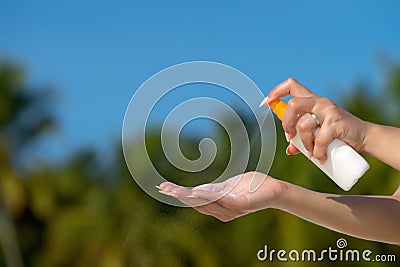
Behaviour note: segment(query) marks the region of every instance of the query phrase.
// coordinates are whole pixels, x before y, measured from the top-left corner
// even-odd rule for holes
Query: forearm
[[[400,221],[400,201],[394,197],[388,196],[368,196],[340,195],[326,194],[308,190],[304,188],[291,184],[287,184],[287,190],[282,196],[276,208],[280,209],[314,223],[333,230],[361,238],[395,244],[400,244],[400,233],[399,229]]]
[[[369,123],[365,141],[364,150],[363,152],[372,156],[399,170],[400,170],[400,160],[398,154],[400,147],[400,128],[385,126]]]

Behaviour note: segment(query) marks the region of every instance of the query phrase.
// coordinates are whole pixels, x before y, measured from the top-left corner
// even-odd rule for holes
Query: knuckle
[[[287,120],[283,120],[282,122],[282,126],[286,133],[287,132],[287,128],[288,130],[291,126],[291,122],[290,122]]]
[[[328,145],[328,140],[320,138],[316,138],[315,141],[315,146],[320,147],[324,147]]]
[[[297,125],[297,126],[300,131],[306,131],[308,129],[307,124],[307,122],[305,121],[300,121]]]
[[[333,101],[328,98],[321,98],[319,101],[319,105],[327,112],[329,112],[338,113],[339,109],[339,108]]]
[[[337,126],[343,119],[343,117],[338,113],[331,113],[325,120],[328,125],[331,126]]]
[[[295,78],[291,77],[290,76],[287,80],[288,83],[291,84],[297,83],[297,80]]]
[[[314,155],[315,158],[319,161],[323,161],[327,158],[326,157],[324,154],[320,154],[318,155]]]
[[[296,109],[297,105],[298,107],[298,102],[296,98],[293,98],[289,100],[287,104],[288,106],[289,107],[293,109]]]
[[[289,135],[294,134],[295,134],[296,131],[295,130],[294,123],[283,122],[282,125],[283,128],[285,132],[289,134]]]
[[[314,151],[313,152],[313,156],[319,160],[321,160],[324,156],[325,152],[321,148],[315,147]]]

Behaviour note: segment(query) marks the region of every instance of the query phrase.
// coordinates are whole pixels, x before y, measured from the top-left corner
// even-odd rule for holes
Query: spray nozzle
[[[287,106],[286,102],[280,99],[279,99],[272,101],[269,105],[270,107],[280,120],[282,120]]]

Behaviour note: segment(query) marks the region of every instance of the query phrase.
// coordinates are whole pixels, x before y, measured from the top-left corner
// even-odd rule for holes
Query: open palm
[[[169,195],[178,199],[182,202],[194,208],[200,212],[206,214],[211,215],[225,222],[255,211],[275,206],[278,202],[279,198],[285,190],[285,183],[259,172],[250,172],[227,179],[226,181],[219,183],[204,184],[191,189],[168,182],[162,183],[159,187],[161,193]]]

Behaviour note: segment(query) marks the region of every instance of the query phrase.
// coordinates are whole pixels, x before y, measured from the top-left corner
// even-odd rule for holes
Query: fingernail
[[[289,134],[285,132],[285,137],[287,142],[290,142]]]
[[[159,186],[155,186],[156,188],[161,190],[162,188]]]
[[[286,155],[290,156],[291,154],[289,152],[289,147],[287,147],[285,153],[286,151]]]
[[[268,101],[268,95],[259,105],[259,107],[264,106]]]

